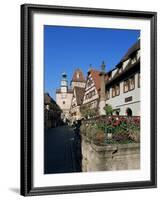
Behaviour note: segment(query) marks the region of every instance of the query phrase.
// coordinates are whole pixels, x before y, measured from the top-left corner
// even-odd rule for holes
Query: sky
[[[94,28],[74,27],[56,26],[52,26],[44,25],[44,70],[45,92],[48,92],[55,100],[55,95],[56,89],[60,88],[61,75],[64,71],[67,75],[68,83],[69,84],[72,78],[74,72],[76,68],[80,68],[83,72],[86,78],[87,72],[90,68],[90,64],[95,70],[100,70],[102,61],[104,61],[106,65],[106,72],[114,68],[125,54],[130,47],[137,41],[140,34],[140,30],[111,29],[105,28]]]

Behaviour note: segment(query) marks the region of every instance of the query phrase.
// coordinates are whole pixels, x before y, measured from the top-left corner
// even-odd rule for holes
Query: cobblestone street
[[[80,172],[81,168],[79,160],[79,154],[81,154],[78,144],[76,135],[75,134],[72,128],[71,128],[67,126],[60,126],[62,127],[52,128],[45,131],[45,143],[44,152],[45,170],[45,174],[52,173],[63,173]]]

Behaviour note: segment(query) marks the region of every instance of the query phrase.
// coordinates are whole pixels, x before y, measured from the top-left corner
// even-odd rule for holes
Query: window
[[[115,87],[116,92],[116,96],[119,96],[120,92],[120,87],[118,83]]]
[[[87,94],[86,95],[86,99],[88,99],[95,95],[95,90],[93,90]]]
[[[93,103],[94,107],[97,107],[97,101],[94,101]]]
[[[106,96],[107,100],[110,99],[110,89],[108,89],[106,93]]]
[[[64,92],[62,95],[61,93],[61,98],[64,99],[66,98],[66,94]]]
[[[132,90],[135,89],[135,76],[133,76],[128,79],[124,81],[124,93]]]
[[[119,96],[120,92],[120,86],[121,85],[117,84],[116,85],[112,87],[112,97]]]
[[[92,97],[92,93],[90,91],[88,96],[89,96],[90,99]]]
[[[90,87],[92,85],[93,81],[90,79],[88,79],[87,83],[87,87]]]
[[[132,76],[129,80],[129,90],[133,90],[135,87],[135,76]]]
[[[112,87],[112,97],[115,97],[116,95],[115,91],[115,87]]]
[[[94,90],[91,92],[93,97],[95,94],[95,90]]]
[[[88,99],[88,94],[86,94],[86,99]]]
[[[125,80],[124,83],[124,93],[129,91],[129,80]]]

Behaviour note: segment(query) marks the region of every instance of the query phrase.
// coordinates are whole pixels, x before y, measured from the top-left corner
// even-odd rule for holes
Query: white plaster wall
[[[94,84],[92,84],[91,88],[89,90],[85,91],[83,103],[84,104],[88,103],[94,100],[99,98],[99,96]],[[95,90],[95,95],[88,99],[85,99],[86,94],[87,94],[92,91]]]
[[[61,93],[57,93],[56,96],[56,102],[60,107],[62,110],[69,110],[70,108],[73,95],[72,93],[66,93],[66,98],[62,98],[62,97]],[[63,101],[65,101],[65,104],[63,104]]]
[[[80,87],[85,88],[85,84],[87,83],[81,82],[72,82],[71,88],[72,86],[72,88],[76,87]]]
[[[110,99],[105,101],[107,102],[106,103],[111,105],[113,109],[120,108],[120,115],[125,115],[126,108],[130,107],[134,115],[140,115],[140,102],[138,104],[138,101],[140,101],[140,92],[140,88],[138,88],[138,74],[139,73],[135,74],[135,89],[131,91],[124,93],[123,90],[123,80],[120,84],[120,95],[112,98],[112,88],[110,88]],[[132,101],[125,103],[125,98],[129,97],[132,96]]]
[[[90,103],[88,102],[94,101],[94,100],[99,98],[99,95],[96,93],[95,95],[88,99],[84,99],[83,104]],[[87,92],[86,94],[88,94]],[[93,89],[92,88],[92,90],[93,90]]]

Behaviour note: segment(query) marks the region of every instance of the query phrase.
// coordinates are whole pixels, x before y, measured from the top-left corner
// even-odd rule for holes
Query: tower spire
[[[104,61],[102,61],[101,67],[101,71],[104,72],[105,72],[105,68],[106,66]]]

